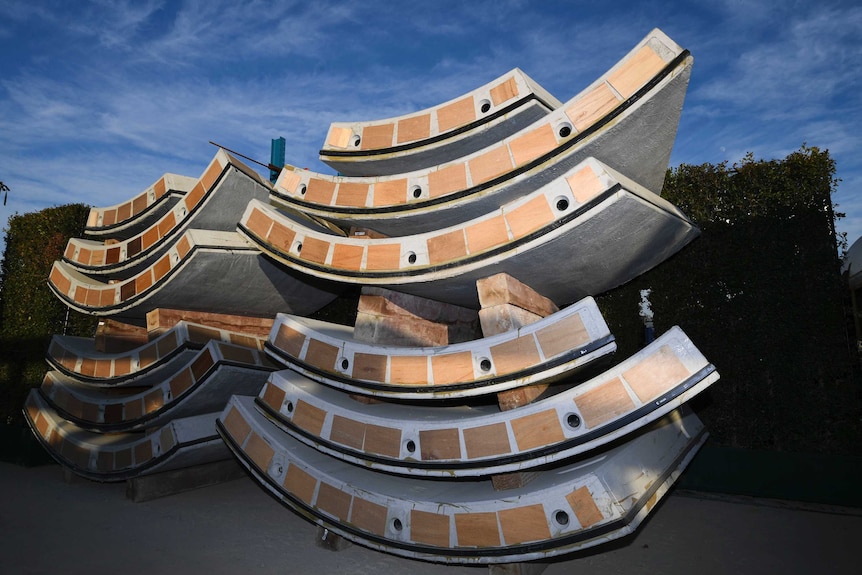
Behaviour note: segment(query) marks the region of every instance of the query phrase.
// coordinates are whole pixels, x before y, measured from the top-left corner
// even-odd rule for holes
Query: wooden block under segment
[[[162,308],[158,308],[147,313],[147,331],[150,340],[154,339],[183,320],[208,326],[212,328],[238,332],[264,338],[268,336],[274,322],[274,318],[247,316]]]
[[[558,307],[549,299],[540,294],[526,284],[506,273],[500,273],[476,281],[477,289],[482,309],[503,304],[511,304],[522,308],[542,317],[545,317],[559,311]],[[485,334],[486,337],[493,334]]]

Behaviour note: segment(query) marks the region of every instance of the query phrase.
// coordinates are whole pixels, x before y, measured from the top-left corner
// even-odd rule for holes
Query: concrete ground
[[[488,567],[449,566],[408,560],[353,545],[341,551],[331,551],[315,546],[316,528],[283,507],[248,477],[143,503],[127,501],[124,484],[101,484],[78,480],[67,483],[59,466],[51,465],[28,468],[0,462],[0,573],[7,575],[67,574],[116,575],[179,573],[186,575],[340,573],[354,575],[393,573],[460,575],[488,573]],[[862,539],[862,510],[818,507],[750,499],[726,498],[672,491],[634,536],[556,561],[543,572],[548,575],[649,573],[667,575],[860,573],[860,554],[856,547]]]

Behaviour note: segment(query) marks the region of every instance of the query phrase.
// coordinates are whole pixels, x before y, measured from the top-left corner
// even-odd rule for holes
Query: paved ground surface
[[[353,575],[402,573],[455,575],[488,573],[488,567],[447,566],[402,559],[354,545],[336,553],[315,546],[316,528],[285,509],[248,477],[144,503],[133,503],[125,498],[125,484],[101,484],[84,481],[64,482],[61,469],[55,465],[26,468],[0,462],[0,574],[53,574],[122,575],[176,573],[187,575],[339,573]],[[862,510],[831,508],[802,509],[795,505],[764,501],[707,497],[694,493],[672,492],[633,537],[554,562],[543,572],[547,575],[576,574],[664,574],[671,575],[860,573],[860,543],[862,539]]]

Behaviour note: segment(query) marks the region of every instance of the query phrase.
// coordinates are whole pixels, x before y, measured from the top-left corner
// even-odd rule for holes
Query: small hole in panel
[[[421,197],[422,193],[422,189],[420,186],[416,186],[412,188],[411,194],[414,199],[417,199]]]
[[[349,362],[346,358],[342,358],[340,365],[342,370],[347,370],[349,366]]]
[[[360,145],[361,139],[359,135],[354,135],[352,139],[352,144],[354,147],[358,147]]]
[[[307,190],[307,186],[305,184],[301,184],[299,187],[299,194],[304,196],[305,195]]]
[[[301,242],[297,242],[294,247],[295,250],[298,254],[301,253],[302,248],[302,244]]]
[[[490,371],[492,365],[490,360],[486,358],[482,358],[480,361],[480,367],[481,371],[486,372]]]
[[[561,212],[565,211],[569,208],[570,204],[569,199],[561,196],[555,199],[555,206],[557,210]]]
[[[417,256],[414,252],[409,252],[407,258],[408,263],[411,264],[415,264],[417,260]]]
[[[558,126],[558,134],[560,138],[565,138],[571,135],[573,131],[572,124],[564,123]]]
[[[399,532],[403,529],[403,525],[400,519],[396,518],[393,521],[392,525],[394,530]]]
[[[491,103],[487,100],[482,100],[480,103],[480,109],[482,113],[487,113],[491,108]]]
[[[294,407],[292,402],[288,401],[286,407],[288,413],[292,413],[294,408]]]
[[[581,418],[577,414],[571,413],[567,415],[566,420],[567,425],[572,428],[578,428],[581,423]]]
[[[412,440],[408,440],[406,444],[406,448],[409,453],[414,453],[416,449],[416,446],[414,441]]]
[[[557,510],[554,514],[554,519],[558,525],[563,526],[567,526],[570,520],[568,515],[565,511]]]

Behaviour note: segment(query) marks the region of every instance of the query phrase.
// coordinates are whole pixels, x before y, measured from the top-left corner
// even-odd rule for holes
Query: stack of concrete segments
[[[31,391],[25,412],[32,427],[50,454],[74,472],[89,478],[110,481],[227,458],[229,454],[215,440],[213,420],[231,396],[238,393],[256,394],[276,367],[263,351],[265,340],[238,333],[182,322],[151,342],[126,352],[108,353],[97,351],[94,340],[55,336],[48,353],[48,362],[56,368],[47,373],[40,387]],[[146,437],[166,433],[159,441],[170,446],[134,447],[147,444]],[[132,458],[116,453],[135,454]]]
[[[687,216],[660,195],[693,63],[690,54],[659,30],[653,30],[612,68],[565,104],[517,69],[459,97],[425,110],[383,120],[332,123],[319,157],[343,174],[333,176],[285,166],[274,185],[222,150],[197,182],[168,174],[130,202],[91,212],[87,239],[72,240],[48,279],[56,295],[72,309],[141,327],[159,309],[185,310],[244,324],[242,317],[272,318],[265,338],[181,322],[129,351],[107,353],[85,339],[56,336],[48,352],[52,370],[24,407],[34,432],[59,461],[81,475],[102,481],[188,466],[229,453],[284,504],[329,533],[388,553],[446,563],[485,564],[530,561],[584,549],[632,533],[669,489],[706,438],[706,430],[685,403],[715,383],[719,373],[676,326],[627,359],[613,359],[616,343],[593,297],[632,280],[684,248],[700,233]],[[354,327],[310,317],[351,285],[361,290]]]

